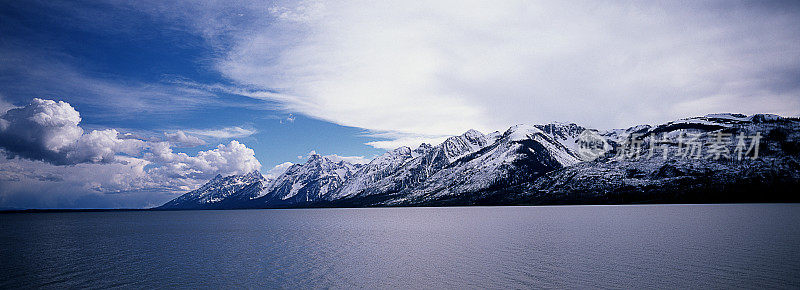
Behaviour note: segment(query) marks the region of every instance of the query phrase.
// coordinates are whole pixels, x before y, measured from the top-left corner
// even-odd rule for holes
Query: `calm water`
[[[800,287],[800,204],[759,204],[755,205],[696,205],[416,208],[270,210],[11,214],[0,215],[0,288],[29,286],[40,287],[208,287],[231,286],[254,287],[422,287],[426,288],[541,287],[702,287],[723,288]]]

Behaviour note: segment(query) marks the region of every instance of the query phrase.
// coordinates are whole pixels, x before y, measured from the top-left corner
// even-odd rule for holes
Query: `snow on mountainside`
[[[640,125],[625,129],[598,131],[567,123],[513,126],[504,132],[494,132],[486,135],[474,130],[449,138],[439,145],[422,144],[417,148],[401,147],[379,156],[366,165],[356,165],[313,154],[305,164],[295,164],[273,180],[266,180],[260,173],[216,178],[200,188],[185,194],[160,207],[164,209],[207,208],[253,208],[320,205],[329,206],[516,204],[610,203],[672,201],[712,201],[783,200],[800,198],[785,195],[786,190],[800,185],[800,121],[773,115],[710,114],[705,116],[682,119],[656,126]],[[720,133],[728,134],[727,146],[737,146],[736,135],[763,136],[758,142],[761,147],[760,158],[740,160],[678,157],[670,152],[686,151],[686,136],[695,136],[694,142],[712,144]],[[585,134],[598,138],[603,144],[598,157],[585,159]],[[625,152],[635,147],[652,154],[632,158]],[[757,185],[764,189],[763,195],[758,195]],[[700,151],[710,149],[709,145],[701,145]]]
[[[417,203],[445,198],[455,195],[467,193],[475,193],[495,187],[505,187],[540,176],[547,172],[577,163],[578,159],[563,145],[536,127],[524,125],[518,125],[510,128],[493,144],[483,147],[452,162],[435,173],[419,186],[410,190],[409,194],[392,200],[387,204],[400,204]]]
[[[573,155],[577,154],[579,143],[579,136],[587,129],[574,123],[550,123],[552,124],[538,125],[534,126],[539,129],[569,149],[569,150]]]
[[[592,162],[586,162],[552,172],[525,185],[507,190],[525,193],[515,198],[533,203],[622,203],[655,201],[666,202],[742,202],[765,201],[799,201],[800,197],[795,191],[800,184],[800,122],[772,115],[713,114],[704,116],[679,120],[643,130],[633,130],[637,134],[628,136],[628,141],[615,149],[610,155]],[[630,155],[633,147],[640,147],[641,156]],[[759,155],[754,158],[756,147]]]
[[[346,181],[344,185],[337,191],[324,197],[328,200],[334,200],[353,196],[361,191],[396,172],[403,165],[409,160],[417,157],[426,150],[425,146],[413,151],[408,147],[404,146],[384,154],[376,158],[369,163],[365,165],[356,172],[353,177]]]
[[[162,209],[181,209],[204,208],[215,208],[219,207],[224,203],[229,203],[234,200],[248,200],[257,196],[265,184],[269,182],[259,171],[254,171],[250,173],[242,175],[235,175],[224,177],[218,175],[213,179],[196,190],[187,193],[176,198],[160,207]]]
[[[425,182],[428,178],[452,162],[487,145],[488,139],[481,133],[475,130],[471,130],[459,136],[454,136],[447,139],[442,143],[436,146],[425,144],[413,151],[416,155],[401,164],[387,164],[391,167],[382,165],[380,171],[390,173],[389,175],[378,178],[372,183],[345,187],[338,195],[348,197],[378,195],[397,194],[418,186]]]
[[[311,154],[306,164],[297,164],[293,165],[285,172],[276,178],[270,186],[265,191],[261,193],[257,201],[265,205],[274,204],[289,204],[293,203],[317,201],[323,196],[327,195],[337,190],[345,181],[349,179],[360,166],[352,164],[346,161],[333,161],[327,157],[316,154]]]

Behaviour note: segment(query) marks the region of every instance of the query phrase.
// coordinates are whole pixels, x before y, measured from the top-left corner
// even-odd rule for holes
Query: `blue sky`
[[[285,162],[300,163],[310,150],[362,162],[399,146],[416,146],[475,129],[485,132],[504,129],[515,124],[566,121],[600,129],[623,128],[718,112],[763,113],[797,116],[800,110],[800,5],[793,1],[606,2],[602,1],[431,1],[420,2],[326,1],[12,1],[0,0],[0,154],[0,207],[143,207],[156,205],[197,186],[216,174],[234,174],[256,169],[266,172]]]
[[[98,3],[81,3],[44,1],[25,3],[17,1],[3,1],[0,32],[3,36],[4,50],[16,50],[24,56],[20,64],[57,62],[76,75],[74,81],[100,82],[123,88],[132,86],[180,87],[179,82],[194,82],[204,84],[229,84],[228,80],[211,68],[213,59],[220,52],[200,36],[173,27],[174,23],[154,19],[145,13]],[[143,104],[132,112],[123,106],[109,106],[108,102],[115,102],[113,91],[85,90],[79,85],[67,88],[47,85],[55,76],[43,75],[35,71],[46,67],[10,68],[11,73],[5,74],[0,92],[8,103],[23,106],[35,97],[67,101],[80,112],[83,126],[91,128],[122,128],[129,131],[199,130],[238,127],[256,130],[255,134],[239,139],[255,150],[257,158],[265,165],[273,165],[288,161],[298,162],[297,156],[303,155],[312,150],[322,153],[334,153],[351,156],[372,156],[384,151],[364,144],[377,139],[364,136],[364,129],[341,126],[276,108],[274,102],[259,100],[232,94],[202,92],[196,95],[189,93],[176,98],[177,103],[185,98],[194,99],[195,104],[178,104],[176,109],[168,98]],[[148,94],[146,89],[123,98],[139,98],[138,94]],[[86,14],[81,16],[74,15],[77,9]],[[290,113],[295,117],[293,122],[287,122]]]

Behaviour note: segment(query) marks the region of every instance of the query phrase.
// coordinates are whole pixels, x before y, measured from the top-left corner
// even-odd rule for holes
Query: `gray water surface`
[[[312,287],[521,288],[533,287],[738,288],[800,288],[800,204],[734,204],[730,205],[680,205],[414,208],[254,210],[153,212],[115,212],[0,214],[0,288],[33,287],[253,287]]]

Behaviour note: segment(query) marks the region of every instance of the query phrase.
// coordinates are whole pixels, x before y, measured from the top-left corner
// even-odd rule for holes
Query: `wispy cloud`
[[[164,132],[165,141],[169,142],[177,146],[188,147],[193,147],[207,144],[205,141],[195,136],[190,135],[181,130],[173,132]]]
[[[103,78],[94,76],[78,67],[72,58],[62,53],[24,46],[12,47],[0,45],[0,71],[15,81],[2,81],[2,90],[6,95],[21,98],[25,96],[56,97],[96,108],[92,113],[98,115],[131,116],[131,113],[142,112],[172,112],[185,110],[203,105],[218,104],[215,93],[182,85],[178,85],[167,82],[148,83],[121,78]]]
[[[567,120],[600,127],[622,127],[639,123],[651,123],[717,111],[752,113],[762,111],[796,116],[800,110],[796,81],[800,67],[800,31],[790,28],[800,26],[800,10],[796,4],[783,7],[758,6],[748,2],[715,3],[705,2],[680,3],[660,2],[617,3],[545,1],[529,2],[489,2],[457,1],[370,3],[356,1],[343,3],[292,3],[267,9],[278,22],[243,30],[217,68],[237,84],[274,91],[259,96],[281,102],[295,111],[335,123],[374,130],[433,135],[457,134],[471,128],[488,131],[523,122],[534,123]]]
[[[372,131],[364,134],[364,136],[375,138],[380,140],[367,142],[366,145],[381,149],[392,150],[399,147],[404,146],[415,148],[423,143],[432,144],[437,145],[452,135],[436,135],[407,133],[403,133],[391,131],[383,132],[376,132]]]
[[[246,129],[241,127],[235,126],[231,126],[233,127],[228,127],[217,129],[191,130],[187,130],[187,132],[197,135],[210,137],[215,138],[223,139],[230,138],[238,138],[247,137],[257,133],[257,130],[253,129]]]

